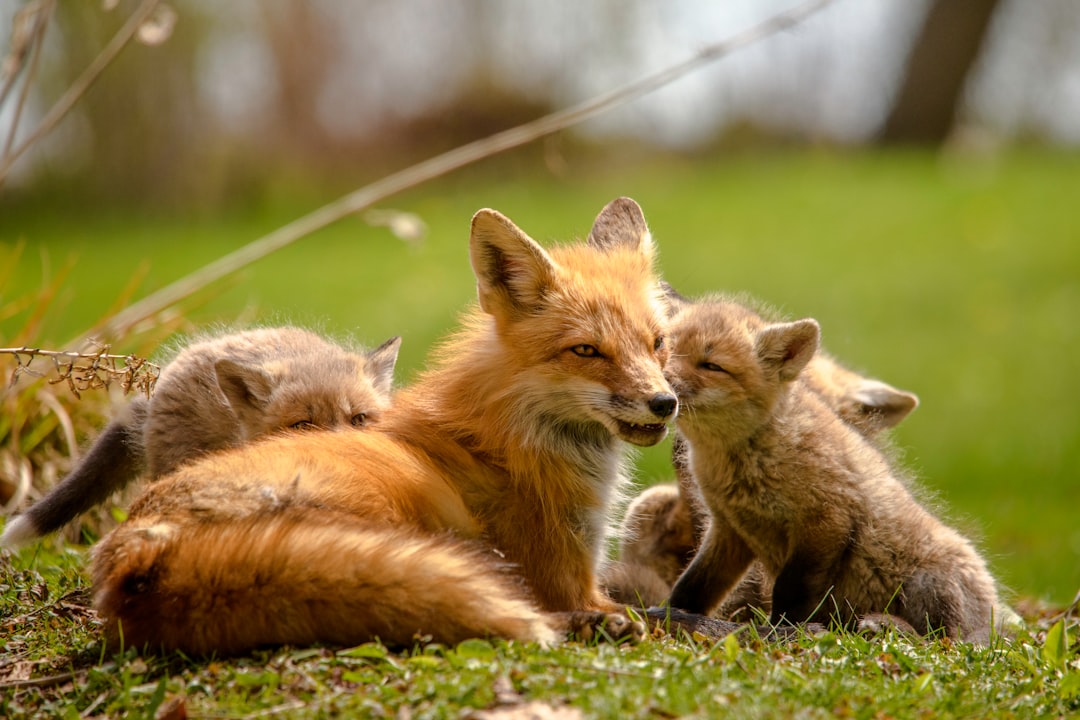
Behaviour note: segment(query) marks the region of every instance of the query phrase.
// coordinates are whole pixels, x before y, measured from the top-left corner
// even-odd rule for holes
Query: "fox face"
[[[863,376],[844,367],[819,347],[800,376],[805,384],[812,390],[844,421],[867,437],[871,437],[898,424],[918,406],[919,400],[915,394],[895,388],[881,381]],[[669,318],[681,314],[685,320],[690,317],[689,310],[695,305],[694,301],[682,295],[666,282],[661,282]],[[753,312],[741,305],[728,302],[730,315],[756,316]],[[764,326],[764,321],[758,316],[754,326]]]
[[[368,354],[322,351],[287,358],[260,366],[242,364],[229,359],[218,360],[214,366],[218,384],[238,421],[241,435],[246,439],[253,439],[274,432],[289,430],[361,428],[376,422],[389,405],[393,371],[400,345],[400,338],[396,336]]]
[[[725,436],[744,437],[769,418],[784,383],[793,381],[812,358],[817,348],[820,331],[816,321],[809,319],[788,323],[768,323],[755,313],[735,303],[719,301],[701,303],[683,308],[673,319],[669,332],[672,345],[672,358],[666,370],[683,406],[679,427],[689,432],[708,430]]]
[[[657,444],[667,433],[666,422],[674,417],[679,403],[662,371],[669,353],[663,330],[663,300],[653,270],[653,244],[639,206],[625,197],[612,202],[599,214],[586,244],[544,250],[500,213],[483,209],[474,217],[470,254],[477,280],[480,308],[495,319],[493,351],[507,354],[505,366],[517,372],[506,386],[514,389],[515,410],[543,420],[532,425],[580,440],[613,436],[642,447]]]

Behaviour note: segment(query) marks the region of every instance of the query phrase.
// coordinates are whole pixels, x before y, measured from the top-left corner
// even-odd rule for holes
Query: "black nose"
[[[648,403],[649,409],[657,416],[661,418],[666,418],[672,415],[675,411],[677,407],[677,399],[674,395],[667,393],[661,393],[652,397]]]

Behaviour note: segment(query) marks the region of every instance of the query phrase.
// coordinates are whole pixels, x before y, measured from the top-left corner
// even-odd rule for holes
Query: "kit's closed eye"
[[[358,413],[352,416],[351,421],[352,426],[356,427],[360,427],[364,426],[367,422],[367,417],[366,413]]]
[[[725,368],[717,364],[708,361],[704,361],[699,364],[699,366],[701,369],[712,372],[728,372]]]
[[[288,426],[292,429],[301,430],[307,430],[314,429],[316,426],[312,421],[307,419],[303,419],[292,423]]]

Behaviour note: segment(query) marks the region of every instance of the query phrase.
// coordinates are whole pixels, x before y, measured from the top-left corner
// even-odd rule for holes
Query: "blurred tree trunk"
[[[198,49],[206,33],[207,22],[194,11],[188,11],[177,21],[176,30],[163,45],[148,47],[136,42],[125,48],[78,102],[50,140],[59,149],[42,155],[38,170],[42,182],[69,188],[92,200],[165,205],[184,202],[202,192],[206,146],[204,139],[213,133],[203,119],[201,102],[195,83]],[[47,46],[38,80],[42,96],[50,104],[81,74],[118,30],[136,4],[130,1],[111,11],[104,10],[101,2],[59,2],[52,32],[56,34]]]
[[[966,79],[977,58],[999,0],[934,0],[927,13],[920,33],[915,41],[906,68],[906,73],[895,101],[879,137],[882,143],[940,144],[947,138],[953,126],[961,102]]]
[[[319,103],[332,69],[341,59],[339,36],[333,12],[328,12],[325,4],[315,4],[302,0],[287,0],[273,4],[260,4],[265,37],[271,51],[277,85],[276,103],[273,114],[278,145],[297,158],[322,159],[332,152],[333,146],[319,117]]]

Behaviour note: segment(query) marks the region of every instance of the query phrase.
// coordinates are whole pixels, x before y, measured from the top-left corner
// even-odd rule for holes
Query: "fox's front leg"
[[[773,588],[770,621],[774,625],[785,621],[793,624],[821,620],[828,617],[832,610],[842,611],[829,597],[832,587],[827,570],[831,562],[819,553],[798,549],[786,562],[777,576]]]
[[[734,584],[741,576],[754,558],[753,553],[740,536],[723,522],[712,522],[703,543],[690,564],[675,584],[669,602],[671,607],[694,613],[705,614],[711,613]]]

